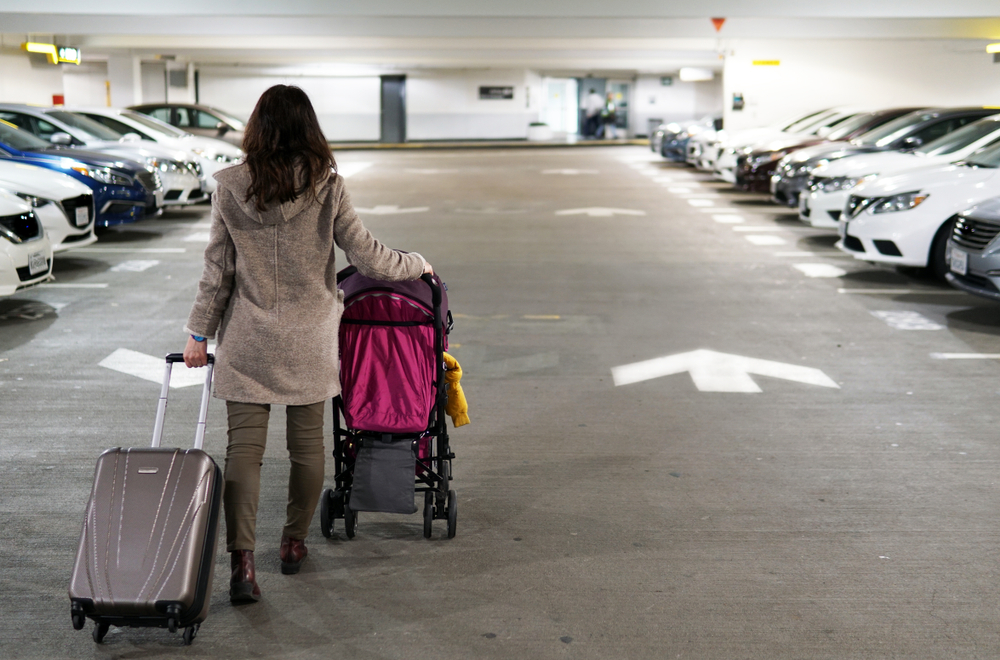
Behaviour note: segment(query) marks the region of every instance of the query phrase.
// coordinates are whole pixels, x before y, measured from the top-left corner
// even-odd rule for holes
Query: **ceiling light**
[[[986,52],[990,54],[996,54],[1000,53],[1000,43],[989,44],[986,48]]]
[[[683,82],[690,82],[709,81],[714,78],[713,70],[688,67],[680,68],[679,75],[679,79]]]

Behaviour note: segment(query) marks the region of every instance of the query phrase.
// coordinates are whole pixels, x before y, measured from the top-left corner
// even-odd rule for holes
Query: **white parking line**
[[[771,235],[752,235],[745,235],[744,238],[754,245],[761,246],[770,246],[783,245],[787,243],[786,240],[780,237]]]
[[[692,192],[691,188],[683,187],[670,187],[667,191],[673,194],[687,194]]]
[[[712,216],[712,218],[715,222],[725,224],[737,224],[745,222],[745,220],[742,216],[733,214],[717,214]],[[715,211],[719,209],[712,209]]]
[[[930,355],[931,359],[949,360],[976,359],[1000,359],[1000,354],[976,353],[931,353]]]
[[[694,207],[709,207],[714,206],[714,201],[707,199],[687,199],[688,204]]]
[[[112,272],[143,272],[161,263],[157,260],[131,260],[120,263],[109,270]]]
[[[923,290],[911,289],[893,289],[887,288],[883,289],[873,288],[859,288],[855,289],[839,288],[837,293],[846,294],[892,295],[914,294],[925,295],[949,295],[962,294],[958,291]]]
[[[892,328],[902,330],[943,330],[945,327],[932,321],[918,312],[908,311],[872,311],[871,314],[883,321]]]
[[[837,278],[846,275],[846,271],[830,264],[814,263],[803,263],[799,264],[794,264],[794,267],[808,277],[813,278]]]
[[[198,232],[187,235],[183,240],[186,242],[208,242],[210,238],[209,232]]]
[[[785,230],[785,228],[777,226],[741,226],[737,227],[732,227],[733,231],[740,232],[777,232]]]
[[[787,251],[785,252],[778,252],[774,253],[774,256],[779,257],[814,257],[819,255],[815,252],[807,251]]]
[[[118,248],[89,247],[85,248],[77,248],[72,250],[73,253],[137,253],[160,254],[174,254],[187,252],[185,248]]]
[[[69,283],[47,283],[39,285],[40,288],[67,289],[103,289],[109,286],[107,283],[81,283],[77,284]]]

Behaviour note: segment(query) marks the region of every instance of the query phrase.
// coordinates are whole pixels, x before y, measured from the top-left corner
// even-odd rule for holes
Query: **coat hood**
[[[246,200],[246,192],[250,185],[251,179],[248,168],[244,162],[217,172],[212,176],[219,184],[220,188],[224,188],[232,193],[235,201],[239,207],[248,217],[265,226],[274,226],[290,221],[304,211],[309,205],[313,198],[311,194],[307,192],[292,201],[270,206],[264,211],[258,211],[252,199]],[[330,182],[331,178],[328,172],[320,181],[317,188],[317,193]],[[297,170],[297,180],[300,176],[300,170]]]

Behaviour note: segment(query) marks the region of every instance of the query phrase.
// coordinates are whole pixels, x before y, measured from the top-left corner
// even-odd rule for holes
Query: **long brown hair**
[[[274,85],[263,93],[246,125],[243,142],[245,161],[252,180],[247,191],[246,202],[256,196],[255,207],[260,211],[265,211],[271,202],[283,203],[294,200],[308,191],[315,196],[317,186],[336,166],[335,160],[319,125],[313,106],[304,91],[294,86]]]

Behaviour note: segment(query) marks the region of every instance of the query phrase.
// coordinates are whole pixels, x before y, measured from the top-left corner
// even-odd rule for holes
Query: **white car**
[[[716,161],[723,151],[734,148],[738,145],[743,146],[791,129],[805,121],[818,116],[829,111],[827,110],[809,112],[769,126],[732,131],[724,129],[716,131],[706,131],[692,137],[689,147],[689,161],[701,170],[711,172],[715,170]]]
[[[218,171],[236,164],[244,155],[242,149],[222,140],[188,133],[148,115],[126,109],[94,107],[68,107],[64,109],[87,117],[122,135],[126,140],[135,135],[138,139],[152,141],[173,148],[189,151],[197,158],[206,177],[205,190],[210,194],[215,191],[217,183],[212,176]]]
[[[48,235],[54,253],[91,244],[97,240],[94,230],[95,211],[93,192],[88,186],[70,176],[48,169],[8,160],[0,160],[0,190],[18,197],[31,206]]]
[[[51,245],[44,229],[29,204],[20,198],[11,194],[0,192],[0,296],[8,296],[22,289],[30,287],[52,279],[51,272],[53,262]]]
[[[1000,143],[981,150],[957,163],[923,168],[861,184],[851,192],[838,225],[839,240],[837,247],[861,260],[905,266],[926,267],[941,279],[949,272],[946,260],[946,245],[956,215],[982,201],[1000,195]]]
[[[57,108],[47,109],[15,104],[1,104],[0,109],[0,118],[55,145],[76,146],[144,163],[148,169],[157,171],[161,180],[164,192],[162,206],[191,204],[203,200],[206,196],[204,185],[205,177],[198,162],[185,151],[174,149],[147,141],[123,140],[120,134],[88,118]]]
[[[736,183],[736,171],[740,156],[747,155],[755,151],[758,146],[777,140],[785,140],[791,135],[820,135],[839,123],[859,113],[860,110],[853,108],[838,108],[821,112],[794,123],[782,130],[764,129],[752,134],[752,140],[743,137],[739,140],[729,140],[720,152],[715,164],[714,175],[722,180],[734,184]]]
[[[850,192],[855,186],[872,181],[881,176],[891,176],[910,170],[955,162],[963,159],[978,150],[1000,141],[1000,116],[994,115],[965,126],[934,141],[912,152],[899,152],[895,151],[864,153],[832,161],[812,170],[808,191],[799,197],[799,215],[801,220],[815,227],[826,228],[836,228]]]

